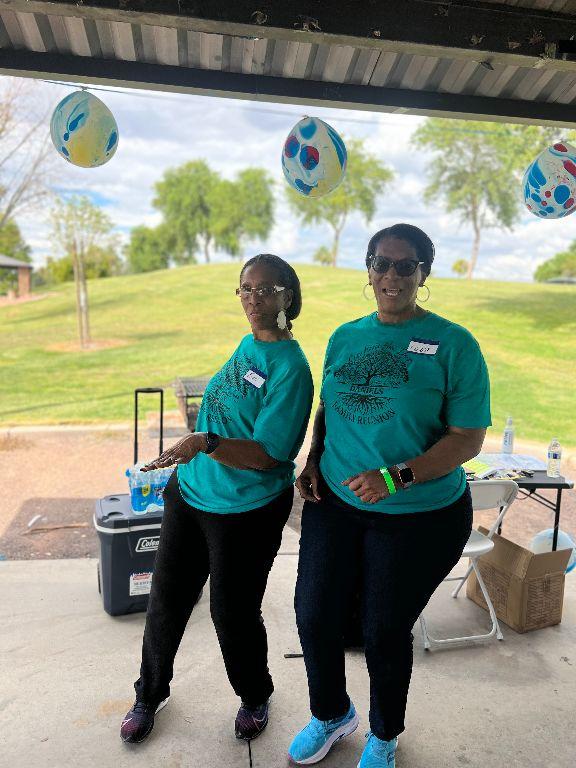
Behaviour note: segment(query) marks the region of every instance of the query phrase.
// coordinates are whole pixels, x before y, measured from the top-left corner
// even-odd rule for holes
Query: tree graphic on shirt
[[[206,393],[203,400],[207,411],[207,417],[211,420],[227,424],[231,419],[231,411],[227,403],[230,399],[245,398],[248,394],[250,385],[243,377],[254,365],[253,361],[244,354],[238,354],[229,360],[215,377],[210,388]]]
[[[249,385],[244,376],[252,366],[252,361],[248,359],[245,355],[238,355],[231,359],[224,367],[221,372],[223,381],[232,396],[237,396],[246,397]]]
[[[362,386],[371,386],[377,384],[389,387],[398,387],[409,381],[408,368],[408,361],[404,352],[396,353],[393,343],[388,343],[366,347],[363,351],[352,356],[335,373],[335,377],[338,382]]]
[[[337,382],[349,386],[348,390],[339,391],[334,406],[338,413],[349,420],[361,423],[374,423],[387,421],[396,414],[390,405],[394,399],[386,394],[387,389],[400,387],[409,381],[408,367],[410,360],[405,351],[397,351],[392,343],[387,343],[368,346],[361,352],[351,355],[347,361],[336,370],[334,375]]]
[[[204,396],[202,404],[206,409],[207,417],[210,421],[216,421],[225,424],[230,420],[230,410],[226,404],[220,399],[222,393],[222,389],[215,386],[214,388],[207,391]]]

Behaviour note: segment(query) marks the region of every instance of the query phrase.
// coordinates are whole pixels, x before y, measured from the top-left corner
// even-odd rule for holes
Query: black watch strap
[[[216,450],[220,443],[220,437],[216,433],[210,432],[206,432],[206,448],[205,453],[209,454]]]

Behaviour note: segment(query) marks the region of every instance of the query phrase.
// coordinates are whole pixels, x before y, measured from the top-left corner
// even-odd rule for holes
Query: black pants
[[[267,664],[267,637],[261,613],[261,606],[269,573],[281,542],[282,533],[291,509],[294,490],[292,486],[266,506],[242,513],[220,514],[205,512],[192,507],[182,500],[175,471],[164,492],[165,508],[144,631],[140,677],[135,686],[137,700],[156,705],[169,695],[174,659],[190,615],[203,587],[210,575],[210,609],[230,682],[237,695],[247,704],[256,706],[267,700],[274,688]]]
[[[322,482],[320,503],[304,503],[295,602],[297,623],[307,672],[312,714],[323,721],[345,715],[349,706],[345,674],[344,634],[351,596],[360,575],[362,586],[361,609],[366,659],[370,680],[370,724],[372,731],[379,739],[390,740],[403,731],[406,704],[412,668],[412,627],[437,587],[458,561],[470,534],[472,523],[472,507],[469,487],[454,504],[436,511],[402,515],[392,515],[355,509],[339,500]]]

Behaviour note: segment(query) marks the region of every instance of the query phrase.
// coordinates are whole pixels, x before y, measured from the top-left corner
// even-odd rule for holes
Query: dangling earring
[[[281,330],[285,330],[287,326],[287,321],[286,314],[284,310],[280,310],[280,311],[277,316],[277,320],[276,321],[279,329]]]
[[[428,301],[430,297],[430,291],[429,287],[425,284],[421,286],[418,287],[421,288],[425,288],[427,291],[427,295],[425,299],[421,299],[417,296],[417,301],[421,302],[419,303],[424,303]]]
[[[370,301],[371,298],[375,298],[372,296],[370,297],[366,296],[366,288],[367,288],[372,285],[369,281],[364,287],[362,292],[365,300]]]

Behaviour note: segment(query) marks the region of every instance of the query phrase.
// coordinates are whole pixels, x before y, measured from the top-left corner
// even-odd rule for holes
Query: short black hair
[[[240,275],[240,282],[246,269],[257,264],[264,264],[271,267],[277,271],[279,278],[279,282],[286,288],[292,290],[293,294],[292,302],[286,311],[288,329],[292,329],[292,324],[290,321],[296,319],[300,313],[302,305],[302,299],[300,281],[293,267],[287,262],[281,258],[273,254],[264,253],[258,254],[247,261],[243,266]]]
[[[388,238],[393,238],[405,241],[411,245],[416,252],[419,261],[423,261],[422,270],[428,277],[430,273],[435,254],[435,247],[429,236],[422,230],[415,226],[404,223],[399,223],[376,232],[371,238],[368,244],[366,258],[366,265],[369,270],[372,259],[381,240]]]

